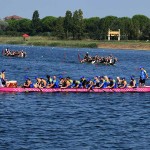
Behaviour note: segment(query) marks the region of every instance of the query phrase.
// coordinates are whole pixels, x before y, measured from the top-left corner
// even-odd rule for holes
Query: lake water
[[[105,149],[114,150],[148,150],[150,146],[150,93],[69,93],[0,93],[0,150],[49,150],[94,150],[96,149],[101,150]],[[42,47],[26,46],[0,45],[0,49],[8,48],[16,50],[24,49],[27,53],[27,58],[11,58],[0,56],[1,65],[0,69],[6,69],[6,78],[9,80],[17,80],[20,85],[24,82],[24,76],[28,76],[35,82],[34,76],[40,76],[45,77],[47,74],[52,75],[62,75],[65,77],[69,76],[75,79],[79,79],[82,75],[90,79],[96,75],[106,75],[114,77],[114,78],[118,76],[125,77],[129,82],[131,74],[139,77],[140,72],[139,67],[143,65],[150,75],[149,59],[150,57],[150,51],[120,50],[87,49],[71,48]],[[80,64],[78,60],[78,53],[82,57],[87,52],[93,56],[97,54],[103,56],[107,56],[111,54],[115,56],[119,59],[115,66],[109,66],[86,64]],[[150,85],[150,81],[148,79],[146,84]]]

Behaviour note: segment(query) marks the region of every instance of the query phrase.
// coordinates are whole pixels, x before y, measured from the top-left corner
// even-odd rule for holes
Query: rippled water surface
[[[141,150],[148,150],[150,146],[150,93],[70,93],[0,93],[0,150],[20,150],[33,150],[31,149],[46,150],[50,149],[59,150],[65,149],[74,150],[91,150],[96,149],[101,150],[105,149],[118,150],[128,149]],[[96,75],[106,75],[114,77],[120,76],[125,77],[129,80],[132,74],[139,78],[139,66],[144,66],[150,75],[149,61],[150,55],[149,51],[116,50],[90,49],[39,47],[0,45],[1,50],[7,47],[15,50],[24,49],[27,53],[27,58],[9,58],[0,56],[1,69],[6,69],[6,77],[10,80],[17,80],[19,85],[24,82],[24,76],[27,75],[35,82],[34,76],[41,76],[45,77],[47,74],[68,76],[77,79],[84,75],[85,77],[90,78]],[[108,66],[85,64],[80,64],[78,60],[78,53],[82,57],[87,51],[92,55],[99,55],[106,56],[112,54],[119,58],[119,62],[114,66]],[[150,81],[148,79],[146,83],[150,85]]]

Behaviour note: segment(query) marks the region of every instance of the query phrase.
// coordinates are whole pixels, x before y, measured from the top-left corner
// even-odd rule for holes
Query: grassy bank
[[[97,46],[98,48],[102,48],[115,49],[126,49],[141,50],[150,50],[150,42],[148,41],[149,42],[143,41],[118,41],[120,42],[116,41],[111,42],[113,41],[108,42],[108,41],[106,42],[100,42]]]
[[[89,40],[57,40],[47,37],[35,36],[27,38],[26,42],[22,37],[7,37],[1,36],[0,39],[0,44],[13,44],[18,45],[16,44],[22,45],[26,45],[43,46],[49,46],[56,47],[54,46],[61,47],[73,47],[86,48],[84,47],[91,48],[100,48],[117,49],[128,49],[145,50],[150,50],[150,42],[142,41],[144,42],[136,41],[107,41]]]
[[[78,47],[82,48],[87,47],[92,48],[96,48],[99,42],[100,41],[90,40],[59,40],[51,39],[47,37],[35,36],[31,37],[30,37],[26,39],[26,41],[21,37],[0,37],[0,44],[17,44],[26,45],[43,46],[49,46],[56,47],[54,46],[63,47]]]

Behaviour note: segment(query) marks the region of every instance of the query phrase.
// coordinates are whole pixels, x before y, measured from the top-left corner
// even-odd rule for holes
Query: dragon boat
[[[85,56],[84,57],[84,58],[81,59],[79,53],[78,55],[78,59],[80,63],[96,64],[99,65],[99,64],[102,65],[116,65],[114,64],[118,61],[116,57],[110,56],[105,57],[96,55],[97,56],[92,57],[94,56],[89,56],[87,52]]]
[[[4,49],[6,50],[2,50],[2,56],[11,57],[19,57],[23,58],[26,57],[26,52],[22,50],[18,50],[14,51],[15,50]]]
[[[14,93],[21,92],[35,92],[50,93],[54,93],[58,92],[67,93],[65,92],[72,93],[90,93],[88,92],[93,93],[105,93],[103,92],[110,93],[145,93],[150,92],[150,86],[145,86],[145,87],[129,88],[112,88],[114,89],[106,88],[102,88],[104,89],[99,88],[95,88],[88,90],[90,89],[82,88],[30,88],[14,87],[16,88],[12,87],[1,87],[0,89],[0,93],[9,92],[16,92]]]

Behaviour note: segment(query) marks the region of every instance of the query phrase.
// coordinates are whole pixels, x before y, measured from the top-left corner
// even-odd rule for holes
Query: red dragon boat
[[[88,92],[93,93],[105,93],[103,92],[110,93],[145,93],[150,92],[150,86],[145,86],[145,87],[129,88],[117,88],[111,89],[107,88],[101,89],[96,88],[94,89],[89,89],[91,90],[84,88],[65,88],[67,89],[59,88],[29,88],[15,87],[17,88],[9,87],[1,87],[0,89],[0,93],[5,92],[34,92],[51,93],[61,92],[68,93],[66,92],[71,93],[90,93]]]

